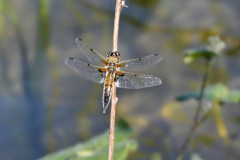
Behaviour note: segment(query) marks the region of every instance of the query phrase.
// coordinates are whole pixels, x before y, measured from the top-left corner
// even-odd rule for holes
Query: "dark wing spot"
[[[93,51],[92,47],[91,50],[92,51]]]
[[[154,56],[158,56],[160,54],[154,54]]]
[[[137,74],[134,75],[137,76]]]
[[[139,62],[141,59],[142,58],[139,58]]]
[[[81,41],[83,40],[81,38],[77,38]]]
[[[73,60],[75,58],[70,58],[72,57],[68,58],[69,60]]]
[[[86,64],[89,66],[90,66],[90,64]]]

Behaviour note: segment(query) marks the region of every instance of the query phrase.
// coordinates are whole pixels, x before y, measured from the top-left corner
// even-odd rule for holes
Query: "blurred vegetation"
[[[23,94],[27,102],[28,111],[29,113],[26,118],[29,123],[28,123],[26,127],[27,133],[29,140],[29,146],[34,146],[32,156],[37,156],[38,157],[44,153],[45,153],[45,148],[41,140],[44,133],[45,123],[45,119],[47,116],[47,130],[53,126],[49,126],[52,116],[53,108],[56,104],[57,99],[59,92],[59,71],[57,68],[56,59],[56,55],[53,47],[50,43],[50,34],[49,17],[50,5],[51,1],[47,0],[42,0],[38,1],[38,11],[36,42],[36,48],[33,60],[29,59],[30,55],[29,48],[30,48],[26,42],[21,21],[16,12],[12,6],[10,1],[1,0],[1,11],[5,14],[1,14],[2,18],[1,19],[2,21],[1,26],[4,26],[5,19],[9,19],[12,25],[15,30],[15,34],[16,40],[19,46],[20,61],[22,69],[21,76],[22,80]],[[48,111],[45,111],[43,100],[43,90],[45,75],[44,67],[48,61],[53,82],[53,92],[49,99]],[[1,56],[6,57],[3,60],[3,64],[6,63],[3,67],[4,72],[9,70],[8,65],[8,61],[4,52],[1,52]],[[6,79],[6,83],[11,83],[8,72],[1,76]],[[1,28],[2,31],[8,29],[6,28]],[[4,49],[4,46],[1,46],[1,49]],[[8,84],[3,86],[9,86]],[[4,40],[2,44],[0,45],[4,44]]]
[[[203,99],[196,129],[191,137],[183,159],[197,160],[212,157],[217,160],[222,155],[228,159],[238,160],[240,156],[238,152],[239,144],[239,124],[240,120],[239,109],[240,102],[239,79],[239,74],[231,70],[238,70],[239,66],[232,66],[232,60],[239,60],[240,40],[239,31],[233,28],[238,28],[239,6],[232,2],[226,2],[214,0],[206,2],[208,9],[202,7],[202,12],[208,10],[211,14],[211,21],[214,21],[214,26],[187,25],[192,21],[179,22],[174,18],[185,11],[195,10],[194,5],[189,1],[182,1],[178,2],[165,0],[132,0],[126,2],[130,9],[123,10],[121,17],[120,42],[126,46],[119,47],[135,56],[149,53],[154,46],[165,51],[162,68],[153,68],[153,72],[159,73],[163,81],[163,85],[157,89],[141,91],[125,91],[119,90],[119,100],[117,116],[125,119],[133,129],[131,130],[119,127],[116,133],[117,138],[115,155],[127,160],[143,160],[147,159],[158,160],[175,160],[192,124],[199,100]],[[76,0],[53,1],[49,0],[29,1],[0,0],[0,105],[1,113],[0,125],[2,133],[0,143],[1,156],[7,160],[13,159],[26,160],[36,159],[50,153],[45,159],[78,159],[82,156],[88,156],[94,159],[106,157],[108,144],[107,131],[99,136],[94,137],[108,128],[108,117],[102,116],[99,106],[103,87],[92,83],[90,87],[75,77],[70,78],[64,69],[64,59],[78,51],[69,47],[79,35],[87,42],[101,51],[109,51],[112,41],[112,29],[115,1],[105,1],[104,5],[98,1]],[[210,36],[220,36],[226,47],[221,53],[211,47],[215,44],[210,43],[207,47],[197,48],[207,42]],[[200,89],[206,71],[208,75],[202,98]],[[231,18],[236,20],[236,24],[228,23]],[[27,21],[28,15],[34,15],[32,20]],[[190,20],[196,19],[202,22],[197,15]],[[78,141],[82,143],[69,148]],[[224,7],[231,7],[228,11],[223,10]],[[72,36],[72,41],[68,40],[67,35]],[[190,15],[182,14],[183,18]],[[126,57],[132,55],[124,53]],[[184,63],[188,64],[183,67]]]
[[[149,1],[141,0],[133,0],[129,2],[131,3],[131,5],[141,6],[145,8],[148,7],[153,7],[159,3],[159,1],[157,0],[147,0]]]
[[[192,63],[201,59],[202,59],[206,62],[204,64],[205,70],[200,91],[193,91],[177,96],[176,99],[181,102],[194,98],[198,101],[198,105],[195,113],[192,125],[185,141],[180,150],[177,160],[182,160],[184,156],[186,150],[188,146],[192,139],[193,134],[200,125],[211,116],[213,116],[215,120],[216,125],[219,136],[224,140],[225,145],[229,147],[231,141],[229,137],[228,131],[223,119],[222,112],[222,106],[226,103],[240,103],[240,99],[239,95],[240,91],[229,91],[225,85],[221,84],[217,84],[213,86],[206,88],[207,83],[209,76],[211,67],[213,60],[216,56],[220,56],[225,48],[225,44],[217,37],[209,37],[210,45],[205,48],[201,49],[191,49],[186,51],[184,55],[184,63]],[[210,137],[206,139],[202,139],[205,143],[209,144],[208,142],[214,139]],[[202,103],[205,99],[208,103],[208,105]]]
[[[55,153],[53,153],[43,158],[40,159],[43,160],[67,160],[65,159],[72,160],[105,160],[108,155],[109,134],[109,130],[104,133],[93,138],[87,141],[82,144],[77,144],[73,147],[59,151]],[[133,132],[129,125],[125,121],[121,120],[118,120],[115,130],[115,134],[114,155],[114,160],[125,160],[130,152],[131,152],[137,149],[137,142],[134,140],[128,139],[128,138]]]

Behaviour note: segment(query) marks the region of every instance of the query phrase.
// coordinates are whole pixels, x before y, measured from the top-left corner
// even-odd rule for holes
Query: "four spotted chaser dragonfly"
[[[161,61],[162,59],[161,55],[157,54],[153,54],[142,58],[133,59],[129,60],[119,61],[120,57],[120,53],[117,51],[109,53],[107,57],[105,57],[100,54],[95,50],[91,48],[81,39],[77,38],[75,41],[79,48],[81,53],[84,54],[90,63],[85,63],[73,58],[67,58],[65,62],[67,66],[71,68],[71,69],[79,74],[83,77],[91,81],[98,83],[104,83],[102,103],[103,103],[103,113],[105,113],[111,99],[112,94],[112,88],[113,82],[116,82],[116,87],[123,88],[133,89],[137,89],[156,86],[161,84],[162,82],[160,78],[156,76],[150,75],[140,75],[130,72],[133,71],[142,70],[147,68]]]

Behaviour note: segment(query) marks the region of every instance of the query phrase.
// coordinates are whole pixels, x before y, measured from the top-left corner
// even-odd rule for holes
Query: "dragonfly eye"
[[[117,51],[116,50],[115,55],[119,58],[120,57],[120,53]]]
[[[108,57],[113,56],[115,54],[113,52],[109,52]]]

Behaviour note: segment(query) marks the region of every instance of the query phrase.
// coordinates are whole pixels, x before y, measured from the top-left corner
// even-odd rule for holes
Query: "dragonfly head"
[[[107,56],[109,61],[113,61],[111,60],[116,61],[114,63],[118,62],[118,61],[120,57],[120,53],[118,51],[112,52],[114,51],[110,52],[109,52],[108,56]]]
[[[112,52],[114,51],[110,52],[109,51],[108,57],[115,57],[119,58],[120,57],[120,53],[118,51]]]

